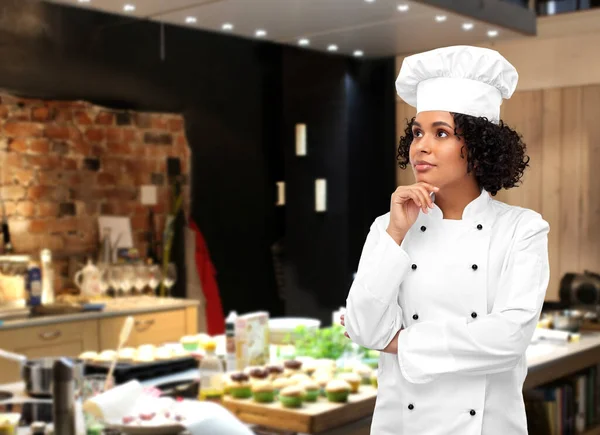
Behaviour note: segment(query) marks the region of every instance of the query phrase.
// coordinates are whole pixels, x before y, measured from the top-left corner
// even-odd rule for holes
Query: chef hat
[[[438,110],[464,114],[479,117],[485,117],[491,122],[499,124],[501,100],[510,98],[516,87],[518,80],[518,72],[499,52],[489,49],[470,46],[450,46],[416,54],[405,58],[396,82],[397,93],[406,103],[417,108],[417,112]]]

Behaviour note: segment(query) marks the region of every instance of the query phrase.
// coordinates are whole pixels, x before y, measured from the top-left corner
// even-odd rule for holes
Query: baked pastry
[[[327,385],[333,378],[329,373],[324,373],[319,376],[316,376],[313,378],[315,382],[319,385],[321,392],[322,395],[325,396],[325,389]]]
[[[272,403],[275,397],[274,388],[271,382],[267,380],[256,380],[252,386],[252,391],[253,397],[256,402],[263,403]]]
[[[110,362],[114,360],[117,355],[116,351],[112,350],[105,350],[96,356],[95,361],[102,362]]]
[[[293,385],[292,384],[289,379],[289,378],[282,377],[275,379],[272,383],[276,394],[279,394],[280,390],[281,390],[291,385]]]
[[[354,368],[354,372],[360,376],[362,380],[362,384],[367,385],[371,384],[371,378],[373,371],[373,370],[370,366],[363,364],[359,364],[361,365],[358,365]]]
[[[266,370],[262,368],[254,368],[248,373],[251,381],[252,382],[259,380],[266,380],[269,376],[269,372]]]
[[[289,378],[291,383],[294,384],[299,384],[303,382],[304,381],[312,379],[307,375],[303,373],[298,373],[293,375]]]
[[[377,373],[378,372],[374,371],[371,376],[371,384],[373,387],[378,388],[378,378]]]
[[[301,373],[302,363],[301,361],[295,360],[288,360],[284,362],[284,368],[285,368],[284,372],[286,376],[290,377],[295,374]]]
[[[86,361],[89,361],[96,360],[97,356],[98,358],[98,353],[94,351],[85,351],[78,356],[78,360],[79,359]]]
[[[126,362],[130,362],[134,360],[136,355],[137,351],[135,348],[129,347],[119,349],[118,356],[119,361]]]
[[[180,342],[185,350],[190,351],[196,351],[198,348],[199,344],[199,340],[197,336],[185,336],[180,339]]]
[[[238,398],[242,399],[251,397],[252,395],[251,385],[249,381],[249,376],[244,373],[235,373],[229,376],[231,380],[228,385],[230,394],[233,398]]]
[[[339,375],[339,379],[346,381],[350,386],[351,388],[350,392],[353,393],[358,393],[359,387],[362,381],[362,378],[357,374],[353,372],[349,372],[347,373],[342,373]]]
[[[320,394],[321,388],[317,383],[309,378],[303,381],[299,384],[305,391],[304,401],[308,402],[316,402]]]
[[[305,390],[301,387],[297,385],[292,385],[282,389],[279,393],[279,399],[283,406],[289,408],[296,408],[301,407],[302,403],[302,399],[305,394]]]
[[[157,348],[154,353],[154,357],[156,360],[163,361],[172,359],[173,353],[171,349],[167,347],[160,347],[162,348]]]
[[[284,374],[284,367],[279,365],[270,365],[265,368],[269,374],[269,379],[274,380],[283,376]]]
[[[351,387],[347,382],[341,379],[335,379],[328,383],[325,390],[327,398],[330,402],[341,403],[347,402]]]

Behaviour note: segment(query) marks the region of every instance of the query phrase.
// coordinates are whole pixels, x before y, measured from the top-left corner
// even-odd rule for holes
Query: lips
[[[426,161],[420,160],[413,162],[413,165],[416,171],[425,171],[433,168],[436,166]]]

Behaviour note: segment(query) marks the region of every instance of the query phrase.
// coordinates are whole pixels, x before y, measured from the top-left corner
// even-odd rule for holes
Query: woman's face
[[[455,123],[451,113],[443,111],[428,111],[418,113],[412,126],[413,140],[410,147],[410,161],[417,182],[426,182],[441,188],[446,185],[450,185],[462,182],[467,176],[467,166],[466,149],[462,149],[465,141],[454,134]]]

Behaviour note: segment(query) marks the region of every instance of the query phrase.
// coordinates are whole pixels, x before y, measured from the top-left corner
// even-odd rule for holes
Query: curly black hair
[[[464,138],[467,154],[467,168],[468,172],[474,171],[479,187],[483,188],[494,197],[501,188],[508,189],[517,186],[522,177],[530,159],[526,154],[526,145],[522,140],[522,136],[501,121],[498,125],[490,122],[484,117],[476,117],[452,112],[455,124],[454,134],[458,137]],[[397,152],[398,165],[404,170],[410,161],[409,156],[410,147],[413,140],[412,128],[414,117],[407,124],[403,136],[400,140]]]

